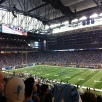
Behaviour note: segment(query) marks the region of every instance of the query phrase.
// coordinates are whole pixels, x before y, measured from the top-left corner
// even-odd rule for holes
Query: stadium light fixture
[[[94,14],[89,17],[91,18],[95,18],[99,16],[97,15],[99,14],[95,13]]]
[[[85,49],[78,49],[82,51],[83,50]]]
[[[50,26],[46,25],[45,28],[46,30],[50,28]]]
[[[82,17],[78,20],[82,21],[80,20],[86,20],[88,18],[85,16]]]
[[[99,16],[102,16],[102,13],[100,13]]]
[[[78,19],[74,19],[74,20],[71,21],[73,22],[78,22]]]
[[[50,28],[54,28],[55,27],[60,26],[60,24],[54,24],[50,26]]]
[[[61,24],[68,24],[69,22],[70,21],[66,21]]]
[[[101,49],[102,49],[102,48],[98,48]]]
[[[53,30],[53,34],[58,33],[64,32],[69,30],[67,29],[71,30],[71,28],[66,27],[68,28],[64,28],[58,29],[58,28]]]

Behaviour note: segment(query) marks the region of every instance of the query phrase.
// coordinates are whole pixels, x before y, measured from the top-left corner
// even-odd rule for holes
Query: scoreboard
[[[24,28],[17,26],[13,26],[9,24],[0,24],[0,32],[5,33],[18,35],[25,36],[27,36],[27,30]]]

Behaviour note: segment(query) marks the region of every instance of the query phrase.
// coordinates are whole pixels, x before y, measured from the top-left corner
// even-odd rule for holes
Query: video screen
[[[2,24],[2,33],[14,34],[18,35],[27,36],[27,30],[22,28],[23,27],[20,27],[12,26],[8,24]]]

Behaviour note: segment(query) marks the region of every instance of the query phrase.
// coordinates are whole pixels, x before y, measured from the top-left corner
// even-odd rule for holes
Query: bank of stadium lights
[[[65,25],[70,23],[68,22],[70,21],[64,21],[66,22],[62,22],[62,24],[66,24]]]
[[[49,29],[51,27],[47,25],[46,24],[45,29]]]
[[[101,49],[102,51],[102,48],[98,48]]]
[[[30,46],[30,44],[27,45]]]
[[[102,13],[100,13],[99,16],[100,18],[102,15]]]
[[[61,23],[57,24],[50,25],[50,28],[52,28],[62,25],[60,24]]]
[[[92,18],[97,18],[98,16],[97,12],[96,14],[95,12],[94,14],[89,17]]]
[[[55,29],[51,32],[56,33],[60,33],[65,32],[71,30],[73,30],[73,27],[70,27],[66,26],[68,27],[63,27],[60,29]]]
[[[69,23],[69,21],[66,21],[61,23],[55,24],[53,24],[49,26],[50,25],[46,25],[45,27],[45,31],[46,30],[50,28],[54,28],[61,25],[61,24],[68,25]]]
[[[72,19],[72,24],[74,22],[78,22],[78,19],[74,19],[73,21]]]
[[[83,17],[79,18],[79,21],[86,20],[88,18],[85,16],[81,16]]]
[[[52,33],[59,33],[72,30],[75,29],[87,27],[92,26],[98,25],[102,22],[101,21],[99,22],[95,21],[97,22],[93,25],[88,25],[82,26],[84,25],[80,24],[81,21],[86,20],[87,20],[87,17],[85,16],[82,17],[78,19],[80,20],[76,19],[72,20],[72,24],[69,24],[69,21],[66,21],[59,24],[56,24],[49,26],[46,27],[47,29],[52,28],[53,30]],[[102,13],[98,15],[99,14],[95,13],[93,14],[88,18],[96,19],[100,16],[102,16]],[[78,23],[78,25],[79,26],[75,27],[73,25],[74,23]],[[62,23],[63,24],[65,25],[62,27],[60,27]],[[59,25],[60,29],[56,27],[58,27]],[[79,21],[80,22],[78,22],[78,21]],[[69,25],[69,26],[68,27],[68,25]],[[53,28],[54,28],[55,29],[53,29]]]
[[[62,24],[66,25],[64,26],[59,29],[58,28],[54,29],[53,29],[52,33],[58,33],[65,32],[69,30],[73,30],[73,28],[74,24],[73,27],[70,23],[69,25],[69,21],[66,21],[62,23]],[[77,23],[78,21],[78,19],[74,19],[73,18],[72,23]],[[61,25],[61,24],[60,23],[60,25]],[[70,26],[71,26],[71,27],[70,28]]]
[[[79,49],[81,51],[85,49]]]

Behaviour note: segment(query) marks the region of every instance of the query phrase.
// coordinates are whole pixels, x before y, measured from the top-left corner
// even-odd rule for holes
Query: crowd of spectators
[[[26,49],[30,49],[28,50],[32,51],[32,48],[29,46],[28,46],[27,42],[21,41],[20,42],[14,41],[0,41],[0,50],[4,50],[9,51],[7,50],[11,51],[9,50],[13,51],[11,50],[15,51],[18,50],[22,50],[26,51]]]
[[[63,52],[65,51],[59,52],[54,52],[40,53],[35,53],[29,54],[29,56],[30,58],[32,54],[34,56],[32,57],[35,62],[55,62],[70,63],[85,63],[89,64],[87,63],[94,64],[92,63],[96,64],[95,63],[99,64],[97,63],[101,64],[102,62],[101,63],[102,59],[102,56],[101,58],[102,54],[102,50],[97,50],[93,51],[67,51]]]
[[[38,78],[35,76],[30,75],[25,78],[25,77],[22,73],[22,75],[16,73],[12,73],[9,77],[5,76],[0,72],[0,102],[102,102],[102,96],[96,95],[88,90],[81,94],[78,92],[77,88],[73,86],[68,83],[57,83],[53,85],[51,82],[51,80],[45,79],[42,77]]]
[[[79,65],[83,64],[87,66],[90,65],[101,65],[102,63],[102,50],[95,50],[91,51],[73,51],[65,52],[67,51],[59,52],[38,52],[22,53],[14,53],[4,54],[0,54],[0,68],[6,68],[8,66],[13,66],[11,67],[18,66],[24,64],[40,63],[53,63],[57,64],[55,63],[70,64],[68,65],[75,63],[73,64]]]

